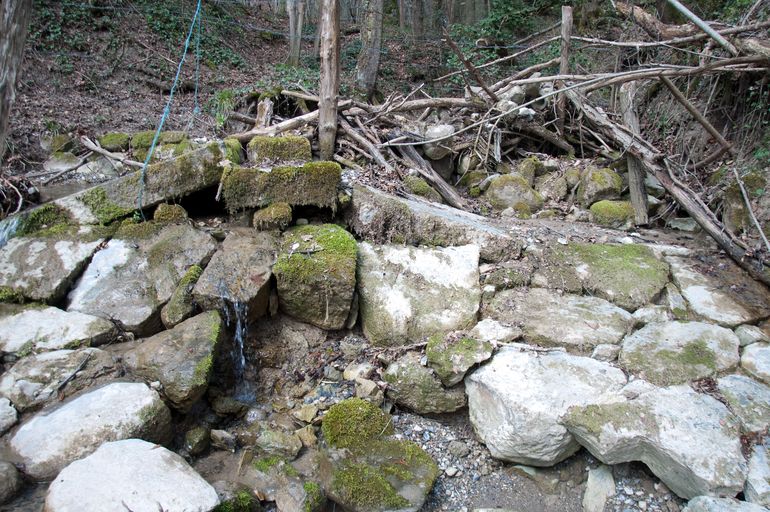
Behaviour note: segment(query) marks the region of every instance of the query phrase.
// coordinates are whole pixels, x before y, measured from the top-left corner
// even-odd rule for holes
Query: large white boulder
[[[181,512],[208,512],[218,505],[219,499],[216,490],[196,473],[182,457],[160,446],[138,439],[128,439],[103,444],[92,454],[80,460],[73,462],[61,471],[49,487],[43,512],[109,511],[114,510]]]

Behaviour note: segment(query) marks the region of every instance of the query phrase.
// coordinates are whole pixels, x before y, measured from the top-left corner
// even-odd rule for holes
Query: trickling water
[[[246,337],[248,329],[248,309],[247,305],[238,301],[233,301],[230,306],[224,308],[226,322],[229,327],[232,321],[235,320],[234,341],[231,356],[232,355],[235,380],[235,398],[241,401],[252,402],[256,400],[256,395],[250,383],[244,379],[244,374],[246,363],[244,351],[244,341]],[[230,310],[232,306],[232,314]]]
[[[2,220],[0,220],[0,248],[4,247],[9,239],[14,236],[18,228],[20,221],[21,217],[18,215],[14,215],[13,217],[9,217]]]

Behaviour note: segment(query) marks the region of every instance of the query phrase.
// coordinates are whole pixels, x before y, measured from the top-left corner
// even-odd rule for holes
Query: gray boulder
[[[610,200],[619,198],[622,190],[622,179],[616,172],[608,168],[600,168],[598,169],[593,167],[586,170],[581,177],[577,192],[577,199],[583,206],[587,207],[601,200]]]
[[[77,397],[50,411],[42,411],[20,426],[8,444],[24,465],[24,472],[33,479],[42,480],[53,478],[63,468],[70,463],[91,453],[104,442],[137,437],[158,443],[169,442],[171,435],[171,420],[169,411],[156,392],[144,384],[119,382],[110,384]]]
[[[770,342],[770,338],[763,330],[756,326],[750,325],[742,325],[737,327],[734,331],[739,340],[742,347],[758,342]]]
[[[603,512],[607,501],[610,497],[614,496],[616,492],[615,483],[611,467],[604,465],[598,467],[589,471],[582,502],[583,508],[583,512]]]
[[[141,225],[131,226],[121,231],[95,256],[69,296],[68,311],[76,311],[111,318],[121,323],[125,329],[140,335],[151,335],[161,329],[160,310],[169,299],[189,267],[206,263],[216,249],[216,243],[211,236],[186,224],[161,226],[150,221]]]
[[[744,348],[741,358],[741,367],[750,375],[766,384],[770,384],[770,344],[766,343],[755,343]]]
[[[765,507],[770,506],[770,458],[768,458],[768,447],[764,444],[759,444],[754,446],[749,460],[748,477],[746,483],[744,494],[748,502],[754,503]]]
[[[117,333],[115,326],[107,320],[94,316],[77,312],[66,312],[54,307],[42,307],[38,305],[24,306],[8,304],[0,304],[0,351],[14,353],[23,356],[32,353],[91,345],[95,346],[113,340]]]
[[[385,246],[375,246],[362,242],[359,246],[358,287],[360,302],[360,315],[365,335],[375,345],[395,345],[418,341],[423,337],[471,327],[475,322],[481,294],[479,286],[479,249],[476,245],[442,248],[424,248]]]
[[[119,367],[111,353],[94,348],[84,348],[77,350],[62,350],[47,352],[22,359],[15,364],[0,377],[0,396],[9,399],[20,413],[37,408],[54,399],[62,399],[103,380],[113,378]],[[60,387],[67,380],[66,386]]]
[[[419,414],[443,413],[454,412],[466,405],[466,396],[462,386],[445,389],[437,375],[432,370],[421,365],[419,353],[407,353],[396,361],[388,366],[382,377],[388,384],[387,396],[396,403],[410,409]]]
[[[441,124],[428,126],[425,131],[425,139],[430,140],[443,137],[449,137],[444,140],[423,145],[423,149],[426,157],[432,160],[439,160],[451,153],[452,141],[452,136],[455,131],[454,126],[447,124]]]
[[[524,214],[530,214],[539,210],[543,207],[544,200],[541,194],[532,188],[526,178],[516,174],[509,174],[500,176],[492,181],[486,191],[485,196],[492,206],[498,210],[504,210],[508,208],[513,208],[517,213]]]
[[[642,392],[636,399],[573,407],[562,419],[562,423],[593,455],[606,464],[641,461],[674,492],[685,499],[701,495],[734,495],[741,491],[747,474],[747,465],[741,451],[739,422],[722,403],[710,396],[699,394],[687,386],[675,386]]]
[[[125,363],[134,373],[150,381],[160,381],[164,395],[175,408],[186,412],[205,393],[212,373],[215,355],[219,345],[226,337],[224,325],[218,311],[209,311],[184,321],[173,328],[146,339],[134,349],[124,356]]]
[[[49,488],[45,500],[44,512],[66,512],[76,510],[116,510],[182,512],[208,512],[218,505],[219,499],[216,490],[196,473],[182,457],[160,446],[138,439],[129,439],[102,444],[95,452],[81,460],[74,461],[61,471]]]
[[[684,383],[713,375],[718,372],[731,369],[738,365],[739,357],[739,340],[731,330],[716,325],[699,322],[673,322],[649,324],[624,339],[619,359],[622,366],[628,371],[657,385],[664,386]]]
[[[732,411],[739,419],[745,432],[761,432],[770,427],[770,388],[748,377],[741,375],[728,375],[717,380],[717,388],[729,405]]]
[[[17,409],[13,406],[8,398],[0,398],[0,435],[1,435],[8,431],[18,420],[18,414]]]
[[[435,335],[429,338],[426,348],[427,364],[435,371],[445,386],[452,386],[461,382],[468,370],[474,366],[490,358],[493,352],[493,346],[490,341],[478,340],[461,333],[451,333],[445,336]]]
[[[544,346],[561,346],[588,353],[596,346],[602,344],[618,344],[634,322],[630,313],[600,298],[557,293],[539,288],[505,290],[497,293],[493,299],[484,306],[483,315],[504,322],[521,325],[525,341]]]
[[[536,466],[551,466],[567,458],[579,449],[579,444],[559,421],[570,407],[601,403],[613,398],[626,382],[623,372],[607,364],[590,358],[571,355],[562,351],[534,352],[521,345],[504,347],[485,365],[468,375],[465,380],[470,420],[477,434],[495,458]]]
[[[6,503],[17,494],[22,487],[23,483],[18,471],[14,465],[9,462],[4,461],[0,461],[0,504]]]
[[[700,496],[690,500],[682,512],[767,512],[767,508],[755,504],[743,502],[732,498],[718,498],[706,496]]]

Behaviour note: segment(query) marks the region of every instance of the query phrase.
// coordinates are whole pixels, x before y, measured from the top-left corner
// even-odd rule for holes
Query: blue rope
[[[180,79],[182,67],[185,61],[196,22],[198,22],[201,9],[202,0],[198,0],[196,10],[190,26],[184,46],[183,54],[179,62],[175,78],[171,88],[169,98],[166,104],[149,150],[146,157],[141,170],[138,196],[137,203],[137,208],[145,220],[144,214],[142,210],[143,197],[146,180],[146,169],[153,155],[164,124],[170,114],[171,106],[173,102],[174,95]]]
[[[194,103],[193,115],[196,115],[200,113],[199,96],[200,67],[201,57],[200,45],[201,41],[201,35],[202,15],[198,17],[196,40],[196,59],[195,80]]]

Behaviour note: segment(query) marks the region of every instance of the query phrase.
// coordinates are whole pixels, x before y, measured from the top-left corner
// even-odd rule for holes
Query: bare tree
[[[329,160],[333,159],[337,127],[337,104],[339,88],[340,70],[340,41],[339,37],[340,29],[340,15],[339,0],[321,0],[321,47],[320,51],[321,61],[321,71],[319,93],[319,148],[322,159]]]
[[[287,9],[289,16],[289,42],[290,44],[288,62],[289,66],[299,66],[302,34],[305,11],[305,0],[287,0]]]
[[[383,13],[383,0],[364,0],[364,17],[361,27],[361,38],[362,46],[358,57],[356,71],[356,87],[370,101],[375,91],[382,43]]]
[[[27,32],[28,21],[32,10],[32,0],[0,0],[0,160],[5,153],[5,141],[8,130],[10,118],[10,113],[15,97],[15,86],[23,55],[23,50]]]

